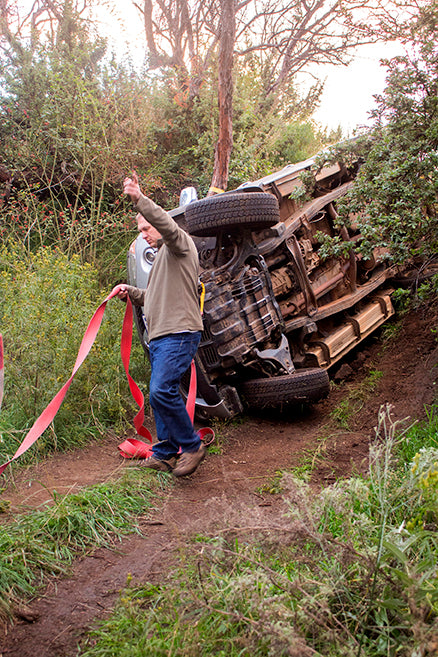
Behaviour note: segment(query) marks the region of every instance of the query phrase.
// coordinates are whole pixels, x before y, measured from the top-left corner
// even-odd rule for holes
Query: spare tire
[[[224,229],[232,230],[238,228],[247,227],[253,230],[260,230],[274,225],[280,221],[279,207],[276,197],[271,194],[261,192],[221,194],[190,203],[185,210],[185,216],[189,233],[195,236],[212,236]]]
[[[315,402],[327,396],[329,392],[329,378],[326,370],[319,368],[300,369],[291,374],[269,378],[260,378],[248,380],[242,384],[241,391],[248,406],[253,407],[276,407],[285,404],[294,404],[308,402]]]

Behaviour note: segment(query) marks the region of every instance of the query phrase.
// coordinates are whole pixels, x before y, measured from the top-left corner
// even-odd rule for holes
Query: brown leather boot
[[[197,451],[192,453],[190,452],[183,452],[180,456],[175,467],[172,471],[172,474],[177,477],[190,475],[194,472],[205,457],[206,453],[206,448],[202,443]]]
[[[150,456],[144,460],[137,463],[131,464],[142,468],[146,468],[158,471],[171,472],[176,464],[176,459],[172,457],[168,460],[162,460],[158,459],[154,456]]]

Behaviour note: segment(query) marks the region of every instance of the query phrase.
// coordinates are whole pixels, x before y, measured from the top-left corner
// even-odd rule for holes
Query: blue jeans
[[[181,380],[196,353],[200,340],[201,332],[186,332],[172,334],[151,340],[149,344],[149,351],[151,367],[150,392],[150,403],[154,413],[158,442],[154,444],[152,450],[155,457],[161,460],[166,460],[176,455],[181,447],[181,452],[196,452],[202,443],[194,428],[186,409],[184,402],[179,390]]]

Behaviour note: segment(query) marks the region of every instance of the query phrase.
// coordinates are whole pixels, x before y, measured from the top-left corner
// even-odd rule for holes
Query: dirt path
[[[431,329],[435,324],[431,317],[411,315],[405,320],[402,332],[392,346],[381,353],[381,346],[375,338],[364,347],[365,361],[360,356],[353,364],[354,374],[331,393],[329,399],[309,409],[277,413],[252,415],[242,423],[231,423],[222,430],[223,455],[210,454],[194,476],[178,481],[163,499],[161,508],[142,524],[143,536],[132,536],[117,545],[115,550],[101,549],[77,562],[70,577],[51,583],[41,597],[28,604],[28,619],[21,619],[0,633],[0,654],[9,657],[72,657],[77,654],[78,643],[94,619],[111,610],[131,573],[133,584],[163,581],[172,566],[178,562],[178,549],[194,533],[218,532],[227,527],[261,526],[280,530],[284,508],[281,496],[260,493],[259,488],[272,477],[276,470],[297,466],[305,455],[315,453],[317,438],[327,424],[328,414],[345,396],[350,386],[357,385],[369,369],[376,368],[384,373],[377,391],[355,417],[351,431],[333,432],[326,442],[313,474],[313,481],[316,486],[329,483],[351,471],[365,469],[369,443],[381,403],[393,403],[395,418],[424,416],[424,404],[431,404],[436,397],[435,385],[437,377],[438,350]],[[53,489],[62,494],[102,481],[116,474],[128,464],[121,461],[116,449],[118,439],[114,438],[71,455],[58,455],[48,461],[17,475],[15,483],[1,496],[10,500],[13,512],[36,506],[51,499]]]

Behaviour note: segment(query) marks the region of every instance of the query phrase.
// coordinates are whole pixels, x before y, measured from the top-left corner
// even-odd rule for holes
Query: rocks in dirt
[[[337,382],[342,381],[347,379],[353,375],[354,371],[352,367],[346,363],[343,363],[339,369],[336,372],[333,377],[334,381]]]
[[[358,351],[355,357],[350,363],[344,362],[335,373],[332,378],[335,382],[339,382],[350,378],[357,372],[363,369],[366,365],[366,360],[370,357],[370,353],[368,350]]]
[[[354,370],[358,370],[362,367],[363,367],[367,359],[370,355],[368,351],[362,351],[358,352],[355,359],[351,364],[351,365]]]
[[[14,614],[16,617],[29,623],[32,623],[36,621],[40,618],[40,614],[26,606],[21,605],[14,608]]]

